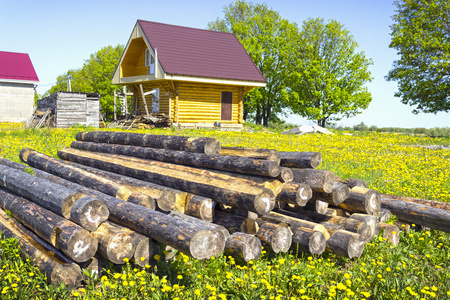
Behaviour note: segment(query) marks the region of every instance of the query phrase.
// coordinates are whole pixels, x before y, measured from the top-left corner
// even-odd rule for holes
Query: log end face
[[[268,214],[275,206],[275,198],[274,194],[271,190],[265,189],[264,191],[255,198],[254,203],[255,212],[259,214],[264,215]]]
[[[28,148],[24,148],[20,151],[19,156],[22,162],[28,163],[27,162],[29,154],[33,152],[34,150],[35,152],[35,150]]]
[[[134,242],[132,238],[127,234],[120,233],[111,237],[110,241],[107,246],[106,251],[107,256],[110,261],[116,264],[124,264],[124,258],[130,259],[133,257],[134,251]]]
[[[221,150],[221,145],[220,141],[211,138],[206,141],[204,148],[204,153],[206,154],[210,154],[219,155]]]
[[[73,221],[77,223],[87,230],[91,231],[95,231],[102,223],[108,219],[109,215],[109,211],[106,205],[102,201],[94,199],[90,197],[84,197],[75,202],[75,203],[72,207],[70,214]]]
[[[367,213],[373,215],[377,217],[379,216],[381,207],[381,198],[380,194],[376,191],[374,190],[370,190],[370,196],[369,194],[367,200],[365,203],[365,208]]]
[[[316,232],[311,236],[309,244],[309,252],[312,254],[322,254],[326,247],[326,240],[325,235],[321,232]]]
[[[66,285],[70,289],[74,289],[80,286],[83,279],[81,268],[77,264],[74,263],[70,264],[59,264],[54,268],[52,273],[49,278],[50,283],[55,286],[59,286],[62,283]]]
[[[193,257],[200,260],[204,259],[208,259],[212,257],[217,255],[221,247],[221,242],[217,233],[209,230],[199,230],[193,237],[190,242],[189,248],[190,254]]]
[[[138,244],[137,243],[136,247],[134,255],[134,259],[135,263],[139,266],[144,267],[147,265],[155,265],[157,261],[153,258],[156,254],[160,255],[160,249],[158,245],[154,242],[148,238],[143,240]]]
[[[279,176],[281,172],[281,168],[279,164],[274,161],[272,161],[269,165],[268,169],[270,177],[277,177]]]
[[[93,257],[97,251],[98,247],[98,240],[92,237],[88,231],[84,230],[78,230],[71,236],[68,242],[68,255],[76,262],[83,262],[87,261]]]
[[[217,202],[209,198],[202,202],[202,203],[200,207],[200,216],[202,220],[209,222],[213,222],[215,214],[215,207],[217,203]]]
[[[280,226],[274,230],[273,235],[271,239],[271,244],[272,250],[276,253],[283,252],[283,253],[287,252],[290,248],[292,244],[292,233],[289,227],[285,226]]]
[[[320,152],[314,152],[311,157],[311,168],[316,169],[322,162],[322,156]]]
[[[261,242],[258,238],[253,236],[249,236],[246,241],[244,245],[242,255],[243,255],[243,259],[247,262],[251,260],[258,259],[261,255],[262,251],[262,247]]]

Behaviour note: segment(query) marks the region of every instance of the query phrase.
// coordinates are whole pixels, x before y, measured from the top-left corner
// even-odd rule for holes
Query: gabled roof
[[[153,50],[157,49],[158,61],[166,74],[236,80],[260,82],[266,82],[265,78],[258,69],[242,45],[234,34],[179,26],[165,24],[141,20],[137,20],[138,23],[145,35],[148,42]]]
[[[24,53],[4,52],[0,50],[0,80],[17,81],[30,81],[35,83],[39,82],[39,80],[31,61],[28,54]]]

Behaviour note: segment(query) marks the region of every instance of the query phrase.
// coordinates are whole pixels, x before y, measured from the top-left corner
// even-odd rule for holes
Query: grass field
[[[293,299],[450,299],[450,234],[431,230],[401,234],[401,243],[394,248],[379,236],[366,245],[363,255],[358,259],[347,259],[326,253],[315,257],[293,252],[270,257],[265,253],[261,259],[244,264],[224,256],[206,261],[198,261],[181,254],[177,255],[174,261],[167,262],[160,259],[156,267],[138,268],[126,262],[122,270],[109,270],[100,278],[90,278],[82,289],[69,291],[63,287],[53,287],[45,284],[44,276],[19,256],[15,240],[0,241],[0,299],[59,299],[63,298],[80,299]],[[371,188],[386,193],[450,202],[450,150],[433,150],[415,145],[450,145],[450,140],[397,134],[366,133],[350,136],[339,133],[333,136],[314,135],[306,136],[289,136],[266,132],[223,132],[203,130],[178,131],[157,129],[148,133],[216,137],[225,146],[244,146],[276,149],[280,151],[317,151],[322,153],[324,161],[319,168],[332,170],[342,178],[356,178],[366,180]],[[14,125],[0,124],[0,156],[19,162],[18,153],[25,146],[56,157],[57,150],[69,145],[77,132],[90,129],[85,128],[24,130]]]

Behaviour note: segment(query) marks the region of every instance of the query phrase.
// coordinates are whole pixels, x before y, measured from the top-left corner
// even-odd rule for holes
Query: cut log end
[[[189,248],[190,254],[192,257],[200,260],[204,259],[208,259],[214,256],[216,256],[220,248],[224,249],[224,245],[221,245],[224,241],[217,238],[217,233],[210,230],[200,230],[193,236],[190,242]]]
[[[69,219],[70,219],[72,206],[73,206],[75,202],[87,195],[80,193],[76,192],[76,193],[69,194],[65,200],[64,198],[63,204],[61,208],[61,211],[64,218]]]
[[[275,253],[286,252],[289,250],[292,244],[292,233],[288,226],[280,226],[274,230],[273,231],[273,235],[271,239],[271,245],[272,249]]]
[[[132,238],[127,234],[117,234],[114,236],[112,236],[106,248],[106,255],[108,259],[112,262],[116,264],[124,264],[124,258],[131,259],[134,253],[134,242]]]
[[[135,247],[134,260],[136,265],[143,267],[147,265],[152,265],[156,264],[156,259],[155,261],[154,257],[156,254],[160,255],[160,251],[159,246],[148,238],[141,240]]]
[[[59,264],[54,268],[52,273],[50,274],[49,279],[50,283],[55,286],[59,286],[62,283],[66,285],[70,289],[74,289],[80,286],[83,279],[81,268],[77,264],[73,263],[71,264]]]
[[[316,232],[311,236],[309,246],[309,252],[312,254],[322,254],[326,247],[326,240],[325,235],[321,232]]]
[[[71,236],[67,244],[69,253],[67,253],[69,257],[73,259],[76,262],[83,262],[87,261],[93,257],[97,251],[98,247],[98,243],[97,239],[93,238],[88,231],[84,230],[78,230]]]
[[[70,219],[84,228],[90,231],[95,231],[100,225],[102,223],[108,219],[109,215],[109,211],[105,204],[101,200],[96,200],[90,197],[84,197],[76,201],[73,206],[70,213],[71,217]]]
[[[243,250],[243,256],[244,260],[248,262],[248,261],[252,260],[257,259],[261,256],[262,248],[261,243],[259,239],[253,236],[252,236],[247,239],[247,243],[244,245]]]
[[[266,190],[256,197],[254,203],[254,207],[257,213],[263,215],[267,214],[274,208],[275,204],[274,194],[270,190]]]
[[[286,167],[281,167],[280,175],[278,177],[279,180],[284,183],[289,183],[293,181],[294,177],[293,173],[291,169]]]
[[[205,154],[210,154],[219,155],[221,150],[221,146],[220,141],[219,141],[215,139],[208,139],[205,144],[204,149]]]
[[[128,197],[127,201],[131,203],[132,203],[154,210],[156,209],[156,203],[155,199],[147,195],[139,193],[133,193]]]
[[[28,148],[24,148],[20,151],[19,155],[20,159],[24,162],[27,163],[27,159],[29,154],[35,150]]]
[[[381,199],[380,194],[377,192],[373,190],[371,194],[365,204],[365,208],[367,213],[375,216],[379,216],[380,211]]]

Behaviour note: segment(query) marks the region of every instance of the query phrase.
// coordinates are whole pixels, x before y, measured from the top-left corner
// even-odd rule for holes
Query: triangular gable
[[[39,80],[28,54],[24,53],[6,52],[0,51],[0,81],[10,81],[25,82],[38,83]]]

